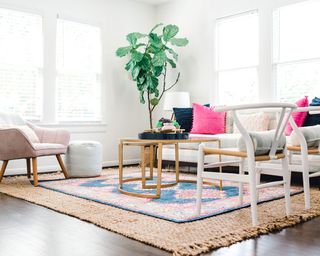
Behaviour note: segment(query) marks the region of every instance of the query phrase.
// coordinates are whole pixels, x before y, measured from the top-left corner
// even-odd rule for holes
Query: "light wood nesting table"
[[[161,194],[161,188],[165,188],[174,186],[181,182],[188,182],[195,183],[195,180],[185,180],[179,178],[179,143],[195,143],[216,142],[219,149],[221,145],[219,138],[193,137],[188,139],[174,140],[153,140],[131,139],[121,139],[119,145],[119,186],[118,190],[122,193],[131,196],[146,198],[160,198]],[[123,150],[125,146],[131,146],[140,147],[141,151],[141,177],[129,178],[124,179],[123,166]],[[162,168],[162,151],[164,145],[174,145],[175,149],[175,181],[170,183],[162,184],[161,180]],[[156,194],[144,193],[139,193],[128,191],[123,188],[124,183],[132,182],[135,181],[142,181],[142,189],[156,189]],[[156,148],[158,152],[157,175],[156,184],[146,184],[146,180],[153,180],[153,170]],[[150,168],[148,177],[146,177],[146,152],[149,151],[149,166]],[[222,181],[220,181],[220,189],[222,186]],[[205,182],[211,184],[213,183]],[[220,171],[221,173],[221,166]]]

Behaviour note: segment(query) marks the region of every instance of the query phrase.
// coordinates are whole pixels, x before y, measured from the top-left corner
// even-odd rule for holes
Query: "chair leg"
[[[243,203],[243,182],[239,182],[239,204],[242,205]],[[239,167],[239,174],[242,175],[244,174],[244,158],[241,158],[241,161]]]
[[[27,176],[30,180],[31,176],[31,165],[30,158],[28,158],[26,159],[27,169]]]
[[[66,179],[69,178],[67,170],[61,157],[62,156],[58,154],[57,156],[56,154],[56,157],[63,173]]]
[[[200,144],[198,152],[198,157],[197,176],[197,189],[196,208],[196,214],[199,215],[201,214],[201,205],[202,197],[203,179],[204,163],[204,154],[203,149],[204,145],[202,144]]]
[[[311,208],[310,197],[310,187],[309,170],[308,157],[307,157],[302,154],[302,161],[303,181],[304,195],[305,205],[305,209],[309,209]]]
[[[289,167],[288,158],[286,157],[281,160],[282,162],[283,178],[285,182],[284,184],[285,196],[285,204],[286,214],[288,217],[291,213],[291,199],[290,195],[291,177],[291,173],[289,169]],[[308,180],[309,182],[309,179]]]
[[[34,186],[37,187],[38,185],[38,179],[37,164],[37,158],[32,158],[32,166],[33,172]]]
[[[9,161],[8,160],[4,160],[1,168],[0,175],[0,183],[2,179],[6,169]]]
[[[250,180],[250,189],[251,207],[252,226],[256,226],[258,225],[257,208],[257,194],[256,175],[256,170],[255,163],[254,159],[248,159],[248,168]]]

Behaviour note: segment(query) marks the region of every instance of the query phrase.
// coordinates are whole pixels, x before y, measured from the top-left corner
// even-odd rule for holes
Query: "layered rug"
[[[287,218],[284,209],[283,188],[271,188],[260,190],[258,213],[260,223],[259,227],[251,227],[250,207],[245,207],[249,200],[247,188],[245,190],[244,205],[240,206],[237,199],[238,192],[237,183],[223,182],[223,189],[213,185],[205,186],[203,193],[202,213],[200,217],[194,214],[195,208],[195,184],[189,183],[183,183],[174,187],[163,189],[161,199],[147,199],[131,197],[118,193],[117,188],[117,169],[106,169],[99,178],[62,180],[60,174],[52,174],[40,175],[40,187],[34,188],[25,176],[4,178],[0,185],[0,192],[18,198],[22,199],[89,222],[106,229],[173,253],[175,255],[197,255],[221,247],[228,246],[239,241],[286,228],[308,220],[320,215],[320,191],[315,189],[311,191],[312,209],[305,211],[303,196],[299,188],[292,188],[292,202],[293,214]],[[142,192],[140,182],[133,182],[125,186],[128,191]],[[133,178],[140,173],[137,168],[125,168],[126,173]],[[174,174],[165,172],[162,179],[167,182],[174,180]],[[191,179],[196,177],[183,174],[181,178]]]

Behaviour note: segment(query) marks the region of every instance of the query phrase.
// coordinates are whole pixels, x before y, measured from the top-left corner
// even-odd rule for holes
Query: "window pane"
[[[320,97],[320,60],[318,61],[312,61],[303,63],[299,63],[285,64],[277,65],[277,74],[278,96],[281,101],[288,102],[294,102],[304,96],[309,96],[311,100],[315,96]]]
[[[230,71],[219,72],[218,82],[219,84],[219,104],[235,104],[240,103],[257,101],[258,97],[258,85],[257,68],[250,68],[248,69],[242,69]]]
[[[218,70],[225,69],[230,69],[234,68],[254,66],[258,65],[258,12],[252,12],[250,13],[242,14],[240,15],[221,19],[217,21],[217,44]]]
[[[75,22],[59,19],[57,26],[57,67],[58,71],[57,84],[57,115],[59,121],[96,121],[101,120],[100,105],[101,107],[100,94],[100,89],[101,85],[100,81],[101,65],[101,47],[100,28]]]
[[[318,33],[320,21],[320,0],[310,0],[301,3],[290,5],[280,8],[275,12],[274,19],[275,56],[275,61],[288,61],[311,58],[320,57],[320,33]]]
[[[1,111],[6,111],[20,114],[28,119],[40,120],[41,114],[42,75],[42,23],[42,16],[6,9],[0,9],[0,92],[0,105]]]

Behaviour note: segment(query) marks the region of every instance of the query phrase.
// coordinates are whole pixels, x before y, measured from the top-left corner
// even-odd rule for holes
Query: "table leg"
[[[145,151],[146,147],[145,146],[141,146],[141,164],[140,164],[142,176],[142,188],[145,188],[146,182],[145,167],[145,159],[146,149]]]
[[[180,182],[179,181],[179,167],[180,169],[179,164],[179,147],[177,142],[175,145],[175,165],[176,179],[176,183]]]
[[[158,146],[158,158],[157,175],[157,181],[156,194],[160,199],[161,193],[161,181],[162,165],[162,147],[163,147],[162,143],[159,143]]]
[[[222,178],[221,180],[220,178],[220,190],[223,190]],[[221,142],[219,139],[218,144],[219,150],[221,147]],[[222,160],[221,155],[219,155],[219,162],[223,161]],[[222,168],[220,165],[219,170],[219,172],[222,173]]]
[[[123,144],[121,141],[119,144],[119,153],[118,151],[119,155],[119,187],[122,188],[123,186]]]
[[[154,165],[153,167],[154,163],[154,146],[152,145],[149,146],[150,159],[149,163],[150,167],[149,165],[150,171],[150,180],[153,180],[153,169]]]

